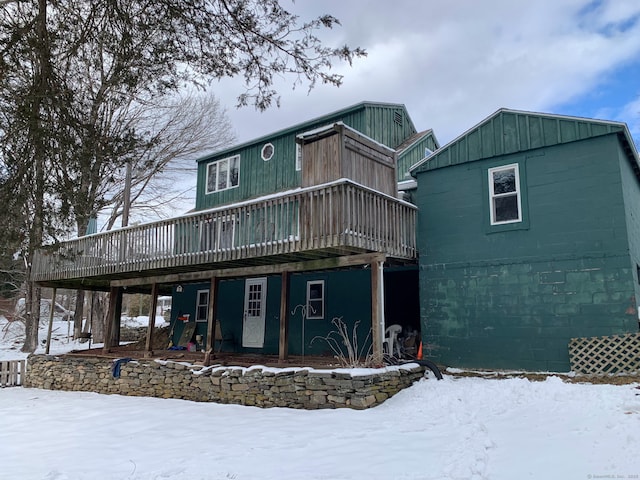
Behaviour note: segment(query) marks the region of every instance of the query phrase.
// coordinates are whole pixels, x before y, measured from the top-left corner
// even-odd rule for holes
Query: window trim
[[[237,154],[207,163],[206,167],[205,184],[205,194],[211,194],[228,190],[233,188],[237,188],[240,184],[240,167],[241,159],[240,154]],[[220,163],[227,161],[230,167],[232,161],[237,159],[237,180],[235,185],[231,185],[231,168],[227,168],[226,177],[226,188],[218,188],[219,183],[218,178],[219,180]],[[209,188],[209,180],[211,169],[215,164],[216,176],[215,189],[211,190]]]
[[[326,306],[325,301],[326,297],[325,280],[311,280],[307,281],[306,294],[306,319],[325,319],[325,308]],[[312,299],[310,298],[311,288],[314,285],[321,285],[321,297]],[[310,306],[311,301],[317,302],[320,301],[321,303],[321,310],[322,310],[319,314],[312,311],[311,304]]]
[[[498,226],[519,223],[523,223],[523,211],[519,164],[516,163],[494,167],[487,170],[488,189],[489,199],[489,218],[491,226]],[[494,194],[494,181],[493,174],[496,172],[508,170],[512,170],[513,169],[515,173],[515,195],[517,200],[518,218],[504,221],[495,221],[495,214],[494,199],[503,197],[514,196],[514,192],[509,192],[505,194]]]
[[[195,322],[207,322],[208,320],[209,297],[210,293],[209,289],[201,289],[197,290],[196,297],[196,303]],[[206,304],[199,304],[200,298],[200,293],[206,293]],[[205,315],[204,319],[199,317],[200,307],[206,306]]]
[[[261,150],[261,157],[264,162],[268,161],[272,159],[275,153],[275,149],[273,144],[269,142],[269,143],[264,144]],[[265,151],[269,146],[271,149],[271,153],[269,156],[265,155]]]

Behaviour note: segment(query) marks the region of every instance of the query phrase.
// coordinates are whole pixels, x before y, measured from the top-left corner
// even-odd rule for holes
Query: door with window
[[[242,342],[242,347],[260,348],[264,347],[266,308],[267,278],[259,278],[247,279],[245,283],[245,289],[244,312]]]

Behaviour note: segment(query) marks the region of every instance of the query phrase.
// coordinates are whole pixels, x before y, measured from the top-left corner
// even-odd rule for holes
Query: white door
[[[245,293],[242,347],[262,348],[264,346],[265,326],[265,317],[267,278],[261,278],[247,279],[245,285]]]

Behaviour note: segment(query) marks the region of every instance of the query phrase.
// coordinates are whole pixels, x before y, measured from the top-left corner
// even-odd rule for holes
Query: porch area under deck
[[[109,291],[111,298],[106,326],[104,352],[115,346],[113,332],[118,330],[122,291],[152,294],[151,311],[155,311],[157,296],[172,285],[209,280],[211,286],[208,321],[205,363],[209,363],[213,355],[214,319],[217,283],[220,279],[272,274],[280,274],[282,278],[279,361],[287,359],[288,321],[287,300],[289,275],[293,272],[350,268],[359,265],[371,265],[372,319],[373,353],[381,357],[384,332],[383,285],[383,264],[408,264],[416,262],[416,206],[345,179],[322,185],[304,188],[160,221],[87,236],[45,247],[35,254],[32,266],[32,280],[46,287]],[[151,336],[154,315],[150,315],[149,334],[146,351],[151,354]]]

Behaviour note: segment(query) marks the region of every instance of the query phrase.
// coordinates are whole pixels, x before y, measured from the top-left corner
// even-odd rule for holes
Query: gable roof
[[[498,156],[516,153],[534,149],[552,146],[614,133],[618,134],[636,175],[640,177],[640,164],[635,146],[630,133],[625,123],[576,117],[513,110],[502,108],[443,147],[411,167],[410,172],[413,176],[421,172]]]
[[[423,139],[423,138],[431,136],[436,146],[436,149],[440,147],[439,143],[432,129],[428,129],[421,132],[416,133],[408,138],[401,144],[396,148],[398,155],[401,155]]]
[[[413,131],[416,131],[415,127],[404,104],[400,104],[379,102],[364,101],[329,113],[291,126],[262,136],[243,143],[234,145],[225,149],[211,153],[197,159],[196,162],[200,162],[253,145],[263,143],[267,140],[277,137],[295,133],[300,133],[311,129],[320,124],[329,124],[334,123],[339,118],[346,115],[360,110],[364,110],[368,107],[378,107],[404,110],[407,121],[408,120]]]

